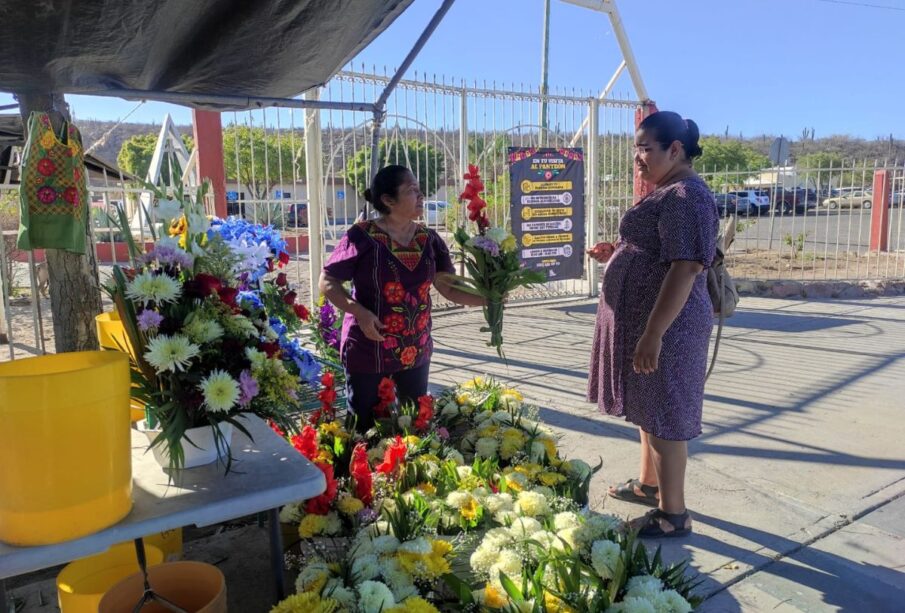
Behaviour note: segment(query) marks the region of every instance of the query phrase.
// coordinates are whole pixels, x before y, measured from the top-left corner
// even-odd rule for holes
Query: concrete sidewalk
[[[688,558],[705,581],[698,590],[707,597],[701,611],[905,611],[905,297],[825,302],[744,298],[741,309],[726,325],[718,363],[706,389],[703,435],[690,444],[687,498],[696,525],[693,537],[661,541],[667,559]],[[528,399],[542,407],[541,417],[561,434],[565,454],[592,462],[602,457],[604,466],[592,486],[592,507],[625,516],[639,515],[648,509],[605,498],[606,486],[636,476],[639,448],[636,430],[621,419],[603,417],[584,398],[597,301],[509,308],[505,323],[507,365],[485,347],[481,313],[475,309],[436,316],[432,383],[458,383],[473,375],[489,374],[518,385]]]

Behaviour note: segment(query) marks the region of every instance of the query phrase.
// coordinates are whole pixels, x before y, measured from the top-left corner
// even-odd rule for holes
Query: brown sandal
[[[667,513],[658,508],[649,512],[642,517],[632,521],[631,525],[636,528],[639,528],[638,536],[642,538],[653,538],[678,537],[690,535],[692,531],[691,527],[685,527],[690,517],[687,510],[681,513]],[[663,530],[660,520],[664,520],[674,528],[668,531]]]
[[[646,485],[642,483],[637,479],[630,479],[623,484],[611,487],[611,491],[607,491],[609,496],[623,501],[655,507],[659,505],[659,499],[657,495],[659,490],[657,486]],[[636,489],[642,493],[637,494]]]

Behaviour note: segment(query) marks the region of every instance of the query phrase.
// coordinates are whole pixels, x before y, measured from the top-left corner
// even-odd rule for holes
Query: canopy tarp
[[[134,90],[188,94],[289,98],[324,83],[395,20],[414,0],[0,0],[0,90],[14,92],[96,93],[101,91]],[[187,102],[189,106],[204,107],[209,105]]]

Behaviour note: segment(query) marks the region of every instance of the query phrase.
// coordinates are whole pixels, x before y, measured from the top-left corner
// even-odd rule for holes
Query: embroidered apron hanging
[[[63,141],[55,133],[48,114],[34,111],[28,119],[27,139],[20,172],[20,222],[17,247],[24,250],[43,248],[61,249],[77,253],[85,253],[87,220],[89,201],[83,149],[79,132],[70,122],[63,122]]]

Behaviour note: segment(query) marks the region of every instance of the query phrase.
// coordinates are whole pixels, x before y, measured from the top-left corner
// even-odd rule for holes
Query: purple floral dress
[[[384,325],[384,342],[372,341],[366,337],[353,316],[347,313],[343,322],[340,353],[346,371],[352,373],[389,373],[421,367],[429,362],[433,345],[431,335],[431,287],[437,272],[455,272],[447,246],[435,231],[419,226],[408,246],[398,244],[372,220],[354,224],[340,241],[324,267],[325,274],[339,280],[352,282],[352,297],[364,307],[374,312]]]
[[[623,416],[646,432],[666,440],[689,440],[701,434],[701,419],[708,348],[713,322],[713,309],[706,285],[706,270],[697,276],[685,306],[663,336],[658,370],[651,374],[635,374],[632,365],[633,353],[646,325],[671,262],[677,260],[699,261],[707,268],[714,259],[719,222],[714,198],[704,182],[698,177],[691,177],[655,190],[626,213],[620,225],[620,239],[604,273],[589,374],[588,400],[597,403],[601,411],[609,415]]]

